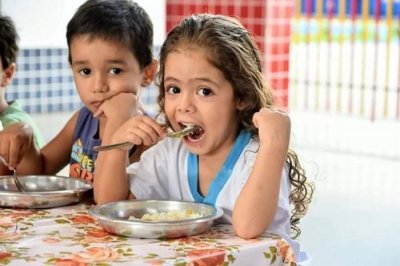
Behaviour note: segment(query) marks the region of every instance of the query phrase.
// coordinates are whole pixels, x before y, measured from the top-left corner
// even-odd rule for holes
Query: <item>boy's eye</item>
[[[86,69],[81,69],[79,72],[80,74],[85,76],[90,75],[91,71],[90,69],[84,68]]]
[[[175,94],[180,93],[181,89],[180,91],[180,88],[173,86],[169,87],[167,87],[166,92],[170,94]]]
[[[119,68],[113,68],[111,69],[110,70],[110,74],[116,75],[121,73],[123,71]]]
[[[210,89],[206,88],[202,88],[198,90],[198,94],[202,96],[208,96],[212,94],[212,91]]]

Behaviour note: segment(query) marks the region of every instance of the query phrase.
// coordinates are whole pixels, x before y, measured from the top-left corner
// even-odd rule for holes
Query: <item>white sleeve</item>
[[[167,173],[166,169],[163,147],[161,142],[146,150],[141,156],[140,161],[132,164],[127,167],[127,172],[130,184],[130,190],[137,199],[168,199],[168,194],[167,190],[168,186],[168,178],[166,177]]]
[[[289,199],[291,187],[290,188],[289,169],[287,163],[285,163],[281,176],[280,190],[279,194],[278,207],[284,209],[289,212],[290,210],[290,206]]]

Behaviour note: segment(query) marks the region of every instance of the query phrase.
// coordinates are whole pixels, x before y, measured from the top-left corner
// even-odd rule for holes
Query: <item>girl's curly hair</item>
[[[240,99],[246,108],[237,112],[239,123],[239,129],[245,129],[257,135],[257,129],[252,122],[253,115],[262,108],[273,108],[272,90],[265,84],[259,52],[251,35],[238,21],[232,18],[220,15],[201,14],[189,17],[185,19],[169,33],[160,51],[160,70],[156,80],[159,90],[158,102],[160,106],[160,110],[164,110],[164,100],[165,96],[164,83],[164,74],[166,57],[172,51],[180,47],[189,48],[200,48],[207,49],[208,62],[220,70],[233,87],[235,98]],[[305,215],[313,193],[314,187],[307,180],[304,169],[300,165],[297,154],[293,151],[289,151],[286,162],[289,166],[289,176],[292,189],[289,198],[293,208],[290,220],[292,228],[293,237],[300,236],[300,230],[297,225],[301,217]]]
[[[304,168],[300,164],[297,154],[293,151],[289,150],[288,155],[286,161],[289,167],[289,177],[292,188],[289,198],[291,205],[293,206],[292,213],[290,220],[292,230],[291,234],[293,238],[297,238],[301,234],[301,230],[298,226],[301,218],[307,213],[308,207],[311,202],[312,196],[314,191],[314,187],[313,183],[307,182],[306,174]]]

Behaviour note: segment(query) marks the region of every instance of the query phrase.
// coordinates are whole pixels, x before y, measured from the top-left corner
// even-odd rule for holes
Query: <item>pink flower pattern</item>
[[[194,236],[167,240],[128,238],[111,234],[105,231],[87,211],[90,206],[82,204],[72,206],[43,210],[6,209],[0,208],[0,265],[21,265],[33,263],[43,265],[72,266],[95,265],[93,264],[110,265],[117,262],[122,265],[147,265],[151,266],[170,265],[205,266],[212,265],[234,265],[236,260],[241,256],[245,256],[245,250],[255,246],[265,245],[267,251],[259,255],[258,261],[266,265],[296,265],[291,247],[279,236],[268,235],[252,240],[246,240],[236,237],[229,225],[214,225],[209,232]],[[248,259],[255,260],[254,255]]]

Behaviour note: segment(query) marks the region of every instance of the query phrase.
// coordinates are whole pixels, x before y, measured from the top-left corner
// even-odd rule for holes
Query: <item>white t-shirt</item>
[[[166,138],[143,153],[139,162],[131,164],[127,169],[130,182],[130,190],[135,196],[138,199],[144,200],[149,199],[159,199],[194,201],[198,192],[190,188],[188,173],[188,158],[189,152],[184,145],[179,139],[171,138]],[[244,185],[249,177],[255,161],[258,149],[258,142],[253,137],[240,155],[234,167],[231,175],[223,186],[221,191],[217,195],[215,201],[215,205],[223,209],[224,214],[220,222],[232,224],[232,213],[236,200]],[[279,197],[277,210],[272,222],[266,231],[277,234],[281,236],[290,243],[295,253],[296,258],[301,261],[300,251],[298,243],[290,238],[290,206],[289,202],[290,186],[288,175],[288,168],[286,164],[282,173]]]

